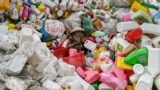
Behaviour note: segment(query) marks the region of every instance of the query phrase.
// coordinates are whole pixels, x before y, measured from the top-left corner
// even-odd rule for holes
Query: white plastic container
[[[135,74],[140,75],[144,73],[145,69],[143,66],[144,65],[139,64],[135,64],[133,67],[133,70]]]
[[[148,33],[158,35],[160,35],[160,25],[152,24],[148,23],[144,23],[139,27],[142,29],[143,33]]]
[[[123,52],[125,51],[128,46],[129,48],[130,43],[125,40],[122,38],[118,37],[116,41],[117,41],[116,48],[116,50]]]
[[[134,74],[130,76],[129,79],[132,83],[132,84],[137,83],[138,79],[139,81],[140,75]]]
[[[157,87],[158,90],[160,90],[160,75],[159,75],[155,78],[155,82],[154,82],[156,87]]]
[[[160,36],[153,38],[152,40],[154,47],[159,48],[160,48]]]
[[[148,48],[149,52],[148,53],[148,70],[152,77],[156,77],[160,72],[160,48]]]
[[[153,82],[153,78],[149,75],[151,74],[145,73],[140,77],[140,78],[137,83],[135,89],[136,90],[152,90]]]
[[[152,45],[152,39],[151,39],[147,36],[146,35],[142,35],[141,40],[141,47],[143,47],[147,45]]]
[[[95,50],[97,46],[96,43],[93,42],[89,40],[86,40],[84,44],[84,47],[92,51],[94,51]]]
[[[137,22],[133,21],[129,21],[127,22],[121,22],[117,24],[117,30],[118,32],[129,31],[136,28],[139,28],[139,24]]]

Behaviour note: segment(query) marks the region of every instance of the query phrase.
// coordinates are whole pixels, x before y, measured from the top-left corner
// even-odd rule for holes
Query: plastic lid
[[[136,28],[138,29],[135,29],[131,31],[126,34],[126,38],[128,41],[132,42],[141,38],[142,34],[142,30],[140,28]]]
[[[144,73],[144,69],[143,65],[139,64],[135,64],[133,67],[133,69],[134,73],[140,75]]]

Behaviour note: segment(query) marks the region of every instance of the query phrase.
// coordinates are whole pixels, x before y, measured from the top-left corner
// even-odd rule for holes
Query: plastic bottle
[[[151,74],[145,73],[140,77],[140,78],[137,83],[135,89],[136,90],[152,90],[153,80],[153,78],[149,75]]]
[[[160,72],[160,49],[158,48],[148,48],[149,52],[148,53],[148,70],[152,77],[156,77]]]
[[[130,65],[140,64],[145,65],[149,64],[148,63],[148,49],[146,47],[142,47],[144,48],[141,48],[132,52],[128,55],[127,56],[124,60],[124,62]]]

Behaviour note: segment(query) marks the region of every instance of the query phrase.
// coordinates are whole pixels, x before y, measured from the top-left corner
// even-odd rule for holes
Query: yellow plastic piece
[[[99,47],[99,49],[95,51],[94,56],[94,58],[97,58],[100,53],[106,50],[106,48],[102,46],[103,47]]]
[[[22,6],[22,4],[21,3],[17,3],[16,7],[18,11],[19,11]]]
[[[57,19],[57,15],[56,12],[54,12],[50,15],[52,15],[53,19]]]
[[[136,86],[136,83],[133,84],[134,90]]]
[[[43,4],[40,4],[38,7],[38,9],[42,12],[44,12],[46,8],[47,7]]]
[[[123,60],[126,58],[124,57],[118,56],[117,59],[117,67],[121,69],[130,70],[132,70],[133,66],[131,66],[127,64],[125,64]]]
[[[16,29],[16,26],[12,23],[10,24],[8,24],[8,29]]]
[[[142,0],[128,0],[128,1],[130,4],[131,5],[135,2],[133,1],[138,1],[136,2],[141,3]]]
[[[126,90],[134,90],[134,87],[130,85],[129,84],[126,88]]]
[[[0,0],[0,10],[7,10],[9,7],[10,1],[8,0]]]
[[[46,44],[48,47],[52,45],[52,41],[47,41]]]
[[[132,5],[130,9],[134,12],[139,11],[137,10],[141,10],[148,14],[149,14],[148,9],[142,6],[142,5],[135,1]]]
[[[67,11],[65,11],[62,17],[67,18],[69,16],[69,12]]]

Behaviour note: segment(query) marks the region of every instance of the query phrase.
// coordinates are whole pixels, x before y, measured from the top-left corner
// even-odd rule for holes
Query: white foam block
[[[137,22],[133,21],[129,21],[127,22],[121,22],[117,24],[117,30],[118,32],[129,31],[136,28],[139,28],[139,24]]]
[[[27,56],[23,55],[18,55],[16,56],[12,59],[10,64],[7,68],[7,73],[11,75],[16,75],[20,74],[22,70],[25,65],[25,63],[26,63],[28,59]]]

